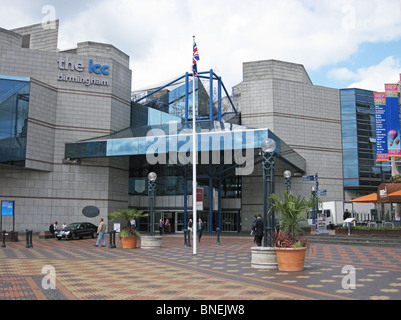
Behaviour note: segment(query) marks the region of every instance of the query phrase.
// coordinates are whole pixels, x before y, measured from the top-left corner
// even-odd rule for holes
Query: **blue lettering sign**
[[[109,73],[109,71],[108,71],[110,67],[107,65],[101,66],[103,65],[98,64],[94,64],[93,60],[91,58],[89,61],[89,73],[101,74],[108,75]]]

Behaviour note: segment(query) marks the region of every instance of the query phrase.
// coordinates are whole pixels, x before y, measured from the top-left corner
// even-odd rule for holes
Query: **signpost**
[[[326,220],[327,218],[325,213],[322,209],[320,214],[319,211],[319,206],[317,203],[316,205],[313,209],[313,214],[312,221],[313,225],[316,225],[316,234],[328,234]],[[320,191],[319,190],[318,172],[314,175],[307,175],[302,177],[303,181],[306,182],[316,182],[316,185],[314,189],[312,189],[312,194],[316,196],[318,198],[327,196],[327,189]]]
[[[15,203],[14,201],[2,200],[1,203],[1,210],[0,229],[2,230],[3,215],[4,217],[8,216],[12,216],[13,218],[13,230],[12,230],[14,233],[15,225],[15,215],[14,213]]]

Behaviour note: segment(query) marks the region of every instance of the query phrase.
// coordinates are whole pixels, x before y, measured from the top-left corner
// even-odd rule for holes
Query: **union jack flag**
[[[197,61],[201,60],[200,59],[198,49],[195,41],[194,40],[193,55],[193,70],[194,76],[198,76],[197,65]]]

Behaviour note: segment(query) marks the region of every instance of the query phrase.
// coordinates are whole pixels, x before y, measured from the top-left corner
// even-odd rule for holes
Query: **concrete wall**
[[[55,41],[54,36],[58,34],[58,30],[45,31],[41,32],[40,25],[14,30],[24,34],[30,32],[36,36],[32,38],[31,49],[22,48],[17,40],[21,37],[4,29],[0,30],[0,75],[31,77],[31,83],[28,126],[27,157],[25,169],[0,166],[0,200],[14,200],[16,208],[16,231],[23,231],[28,228],[38,232],[47,230],[50,223],[57,220],[60,224],[83,220],[98,223],[99,217],[90,220],[82,215],[82,208],[91,205],[96,206],[100,209],[101,217],[106,218],[109,212],[128,206],[128,174],[129,164],[127,158],[85,160],[75,163],[66,160],[64,156],[65,143],[83,140],[109,134],[130,126],[131,71],[129,67],[129,56],[110,45],[90,42],[79,44],[76,50],[71,50],[66,52],[53,50]],[[92,78],[108,81],[108,85],[97,85],[66,81],[60,81],[59,74],[74,77]],[[76,70],[60,70],[58,59],[67,57],[74,62],[81,61],[85,68],[81,73]],[[89,59],[97,64],[109,66],[109,75],[89,73]],[[12,230],[12,219],[3,219],[3,229]]]
[[[268,128],[307,160],[307,174],[312,175],[317,172],[319,176],[320,190],[327,189],[327,196],[324,200],[343,200],[342,162],[341,123],[339,90],[313,85],[303,66],[296,64],[273,60],[244,63],[243,78],[240,88],[239,106],[242,113],[242,124],[253,128]],[[243,229],[249,229],[255,214],[263,213],[262,168],[255,168],[254,173],[250,176],[243,177],[243,190],[242,207]],[[302,181],[301,177],[292,177],[292,189],[295,194],[310,195],[311,189],[314,183]],[[279,196],[284,191],[284,179],[281,172],[276,172],[275,182],[276,192]]]

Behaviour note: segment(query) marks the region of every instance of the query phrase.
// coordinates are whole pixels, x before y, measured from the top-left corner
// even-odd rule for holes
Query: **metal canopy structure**
[[[191,83],[189,73],[159,88],[143,94],[131,103],[131,127],[109,135],[82,141],[67,143],[65,147],[65,158],[73,160],[80,159],[114,157],[129,157],[142,167],[147,167],[151,164],[155,164],[182,167],[182,175],[187,179],[191,179],[190,172],[187,168],[191,160],[189,155],[192,151],[192,109],[193,92]],[[220,200],[221,183],[225,178],[236,175],[251,175],[255,166],[261,166],[262,159],[261,144],[267,138],[273,139],[276,143],[276,172],[282,175],[286,170],[290,170],[294,173],[304,174],[306,170],[306,160],[268,129],[255,129],[240,125],[238,112],[228,94],[220,78],[211,69],[210,72],[200,72],[196,84],[195,94],[196,100],[196,132],[199,173],[196,177],[204,184],[210,188],[218,188]],[[209,80],[209,92],[204,88],[203,79]],[[222,90],[227,94],[223,111]],[[215,87],[217,81],[217,101],[213,101]],[[211,202],[209,208],[211,218],[213,206]],[[219,200],[219,217],[221,214],[221,205]],[[212,227],[210,223],[210,233]]]
[[[125,129],[110,135],[66,144],[65,153],[65,159],[76,159],[149,155],[153,153],[162,154],[170,154],[191,152],[192,138],[192,123],[190,118],[192,106],[191,100],[192,92],[190,81],[191,74],[187,74],[173,81],[137,98],[132,104],[131,126]],[[306,169],[306,161],[283,141],[268,129],[255,129],[239,125],[237,120],[238,112],[228,94],[220,77],[211,70],[207,72],[200,72],[196,85],[197,143],[197,152],[231,152],[250,150],[255,150],[255,162],[260,156],[259,152],[262,141],[267,138],[272,138],[277,144],[276,154],[280,163],[281,160],[283,168],[292,169],[294,173],[304,173]],[[222,94],[223,90],[227,95],[225,110],[222,110]],[[203,82],[199,79],[207,79],[209,83],[209,93],[205,88]],[[215,86],[217,80],[217,101],[213,101]]]

